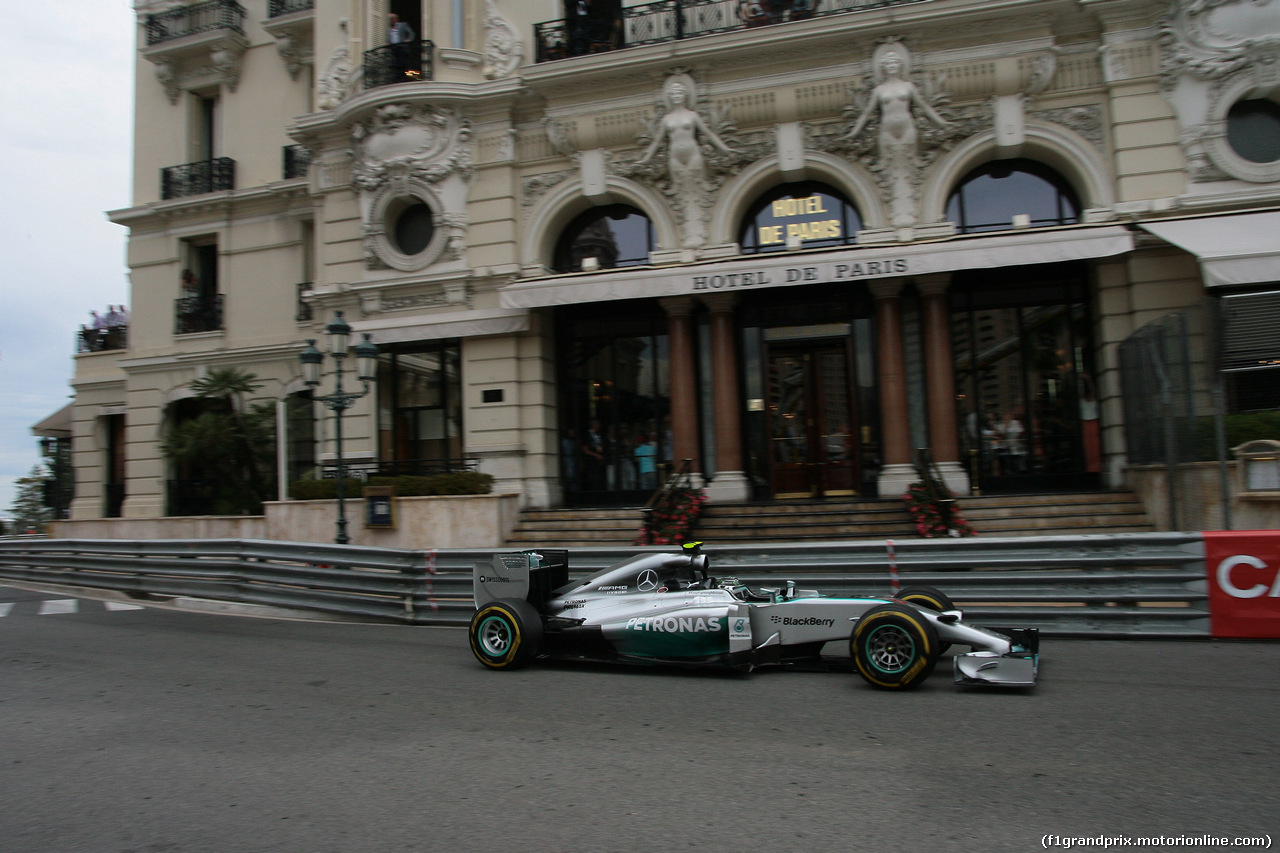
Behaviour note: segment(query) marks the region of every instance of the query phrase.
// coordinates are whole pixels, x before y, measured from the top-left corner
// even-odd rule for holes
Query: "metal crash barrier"
[[[1047,636],[1109,638],[1210,637],[1204,537],[1198,533],[1137,533],[1080,536],[825,542],[813,544],[703,545],[715,574],[763,588],[794,579],[798,586],[833,595],[890,595],[894,579],[902,586],[925,584],[942,589],[977,625],[1037,627]],[[473,612],[471,581],[473,564],[491,559],[495,549],[399,550],[357,546],[233,539],[131,541],[31,539],[0,541],[0,581],[119,592],[141,603],[188,598],[306,610],[342,617],[438,626],[466,626]],[[664,548],[571,548],[570,573],[577,578],[638,553]]]

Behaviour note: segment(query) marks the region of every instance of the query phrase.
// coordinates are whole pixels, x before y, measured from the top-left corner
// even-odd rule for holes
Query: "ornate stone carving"
[[[575,172],[568,170],[530,176],[523,179],[521,186],[521,204],[526,210],[536,203],[538,199],[550,189],[568,179]]]
[[[855,93],[853,102],[844,112],[853,122],[831,148],[842,147],[855,158],[861,160],[877,178],[889,207],[891,224],[896,228],[915,225],[919,217],[919,189],[923,182],[923,168],[943,149],[972,128],[973,122],[958,123],[945,115],[948,98],[936,89],[940,83],[925,75],[912,72],[910,52],[900,40],[892,39],[881,43],[873,53],[870,86],[865,79]]]
[[[356,161],[352,176],[353,184],[366,191],[375,191],[391,179],[412,179],[432,185],[455,173],[469,182],[474,172],[470,142],[470,123],[454,110],[446,110],[427,105],[391,104],[378,109],[372,117],[354,127]]]
[[[520,66],[523,55],[523,44],[519,37],[519,31],[506,19],[498,13],[494,0],[486,0],[484,59],[483,73],[487,79],[499,79],[509,76]]]
[[[728,143],[726,137],[735,142],[735,128],[726,116],[710,108],[705,115],[699,108],[696,96],[696,84],[686,70],[678,69],[669,75],[660,92],[659,103],[646,131],[636,138],[648,147],[638,160],[613,166],[613,171],[654,185],[673,201],[677,220],[681,226],[681,244],[683,248],[701,248],[707,241],[707,223],[714,198],[724,175],[739,165],[748,155]],[[667,149],[665,158],[654,160],[664,143]]]
[[[359,194],[364,225],[363,238],[367,269],[391,268],[411,272],[440,261],[461,262],[465,253],[467,222],[465,211],[468,186],[474,174],[470,123],[456,111],[422,104],[388,104],[352,128],[354,159],[351,181]],[[423,204],[430,212],[430,225],[426,245],[406,251],[388,236],[400,216],[410,209],[420,210]],[[420,229],[428,229],[420,213],[416,214]]]
[[[1104,149],[1105,141],[1105,128],[1100,106],[1079,106],[1031,112],[1030,115],[1041,120],[1061,125],[1071,130],[1087,140],[1100,151]]]
[[[348,95],[352,69],[349,50],[345,44],[339,44],[329,57],[324,70],[317,82],[316,103],[318,110],[331,110],[337,107]]]
[[[1276,0],[1175,0],[1171,14],[1160,23],[1161,89],[1176,111],[1181,125],[1180,139],[1187,164],[1188,178],[1196,183],[1231,178],[1257,183],[1280,181],[1280,163],[1254,163],[1237,154],[1226,137],[1230,109],[1238,102],[1280,88],[1280,15]]]

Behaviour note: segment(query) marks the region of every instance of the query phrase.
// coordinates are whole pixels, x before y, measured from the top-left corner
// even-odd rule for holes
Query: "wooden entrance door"
[[[856,461],[856,433],[849,378],[849,354],[845,343],[825,343],[803,346],[771,347],[768,356],[768,403],[773,489],[775,497],[818,497],[855,494],[858,477]]]

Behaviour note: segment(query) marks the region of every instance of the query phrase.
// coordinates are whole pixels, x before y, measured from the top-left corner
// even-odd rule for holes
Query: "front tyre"
[[[881,689],[902,690],[915,688],[931,674],[940,654],[939,640],[934,626],[913,608],[892,602],[871,608],[865,612],[853,630],[850,641],[850,652],[859,673],[870,685]]]
[[[934,587],[922,585],[913,585],[901,590],[892,597],[897,600],[903,601],[938,612],[944,612],[956,609],[954,604],[947,595]],[[946,652],[950,647],[951,643],[942,643],[939,647],[939,654]]]
[[[518,599],[500,599],[480,607],[471,620],[469,632],[471,648],[477,659],[491,669],[514,669],[523,666],[539,654],[542,644],[542,622],[537,610],[526,601]]]

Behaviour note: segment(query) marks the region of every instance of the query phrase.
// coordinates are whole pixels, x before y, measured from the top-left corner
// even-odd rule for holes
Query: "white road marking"
[[[64,599],[62,600],[48,600],[42,601],[38,613],[41,615],[52,615],[70,613],[74,613],[78,611],[78,599]]]
[[[14,605],[13,603],[4,603],[0,602],[0,618],[8,615]]]
[[[117,611],[140,610],[145,608],[142,606],[123,602],[111,601],[104,601],[107,611]]]

